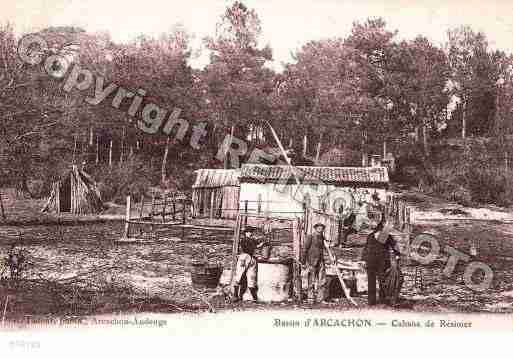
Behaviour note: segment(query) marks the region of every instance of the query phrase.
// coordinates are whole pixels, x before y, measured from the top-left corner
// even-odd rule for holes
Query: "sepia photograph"
[[[129,345],[163,337],[225,335],[343,335],[385,333],[393,338],[427,331],[439,337],[460,333],[513,332],[513,18],[513,3],[497,0],[488,4],[475,1],[221,0],[148,0],[144,2],[113,0],[20,0],[0,3],[0,267],[0,352],[38,356],[54,352],[55,342],[74,344],[73,333],[88,333],[97,350],[115,336]]]

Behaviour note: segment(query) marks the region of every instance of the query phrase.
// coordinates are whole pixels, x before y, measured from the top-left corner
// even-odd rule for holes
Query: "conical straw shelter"
[[[71,170],[59,181],[53,183],[51,193],[42,211],[55,213],[68,212],[74,214],[95,214],[99,213],[104,209],[100,194],[96,184],[92,177],[80,169],[74,164]]]

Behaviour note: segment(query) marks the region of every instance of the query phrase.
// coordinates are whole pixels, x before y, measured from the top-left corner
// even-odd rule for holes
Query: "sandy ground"
[[[164,231],[155,236],[141,236],[142,241],[123,243],[117,242],[123,231],[123,222],[111,220],[122,217],[123,207],[113,207],[106,216],[88,217],[77,222],[74,217],[64,216],[57,220],[52,216],[39,214],[43,201],[21,200],[8,196],[5,203],[8,216],[7,226],[0,223],[0,256],[5,257],[10,244],[15,241],[21,244],[26,251],[29,264],[23,276],[24,280],[16,288],[4,281],[0,286],[0,303],[7,294],[11,297],[6,316],[64,314],[69,315],[150,311],[155,312],[209,311],[205,299],[219,311],[252,309],[295,308],[294,303],[231,305],[214,292],[197,291],[191,286],[190,265],[193,260],[206,258],[210,261],[222,264],[224,268],[230,268],[231,238],[226,234],[188,231],[183,239],[181,231]],[[493,267],[494,278],[491,287],[482,293],[468,289],[463,280],[464,265],[459,265],[452,276],[446,277],[441,274],[448,256],[442,252],[434,263],[422,267],[415,262],[404,265],[405,283],[402,293],[404,299],[400,308],[421,312],[480,312],[513,313],[513,223],[506,223],[513,215],[511,211],[491,208],[479,209],[466,208],[421,195],[409,193],[407,198],[416,209],[416,233],[429,232],[438,238],[442,247],[447,244],[468,253],[470,241],[478,241],[478,256],[474,258]],[[347,248],[341,251],[342,257],[348,260],[358,260],[365,236],[351,236]],[[349,309],[350,305],[344,299],[325,305],[316,305],[314,308]],[[290,246],[274,248],[274,254],[290,251]],[[361,306],[365,306],[366,296],[362,294],[355,299]],[[313,308],[303,303],[302,308]],[[484,221],[473,219],[494,219]],[[446,210],[459,209],[452,212]]]

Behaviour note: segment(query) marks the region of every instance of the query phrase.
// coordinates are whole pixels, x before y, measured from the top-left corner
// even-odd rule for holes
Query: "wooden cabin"
[[[381,202],[385,201],[389,182],[388,171],[386,167],[312,167],[298,166],[293,169],[289,166],[273,166],[244,164],[241,169],[239,178],[240,186],[240,204],[242,209],[247,206],[248,212],[253,213],[271,214],[280,217],[293,217],[300,216],[303,212],[303,204],[307,203],[310,207],[326,213],[338,214],[341,207],[354,208],[356,202],[373,202],[373,197],[378,198]],[[300,183],[299,187],[292,172],[295,171]]]
[[[355,202],[373,202],[376,195],[381,202],[385,202],[389,181],[388,171],[386,167],[325,167],[295,166],[294,170],[301,183],[298,187],[290,166],[282,166],[251,164],[245,164],[239,169],[201,169],[196,171],[196,180],[193,186],[192,205],[193,217],[227,218],[232,219],[236,218],[238,209],[253,214],[269,215],[273,217],[281,217],[292,218],[303,214],[303,206],[306,202],[310,207],[326,213],[338,214],[341,206],[345,208],[355,208]]]
[[[196,171],[196,179],[193,185],[192,200],[192,216],[197,218],[199,217],[236,219],[239,207],[239,189],[240,191],[239,180],[240,170],[236,169],[200,169]]]

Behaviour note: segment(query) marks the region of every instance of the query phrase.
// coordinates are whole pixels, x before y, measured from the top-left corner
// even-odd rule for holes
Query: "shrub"
[[[513,204],[513,173],[510,171],[505,171],[500,162],[490,154],[495,152],[475,148],[477,149],[466,149],[465,152],[457,156],[451,153],[452,158],[444,161],[438,161],[437,166],[432,166],[427,170],[432,180],[425,191],[459,203],[464,205],[479,204],[495,204],[503,206],[508,206]]]
[[[135,201],[139,201],[143,195],[147,194],[151,186],[155,184],[151,179],[159,177],[152,173],[146,162],[138,158],[124,162],[121,166],[117,164],[110,168],[105,165],[96,168],[95,172],[98,185],[102,200],[106,202],[111,201],[120,204],[124,204],[126,196],[130,194]]]
[[[30,180],[27,182],[27,186],[30,193],[33,198],[39,199],[45,196],[49,191],[49,185],[42,180]]]

